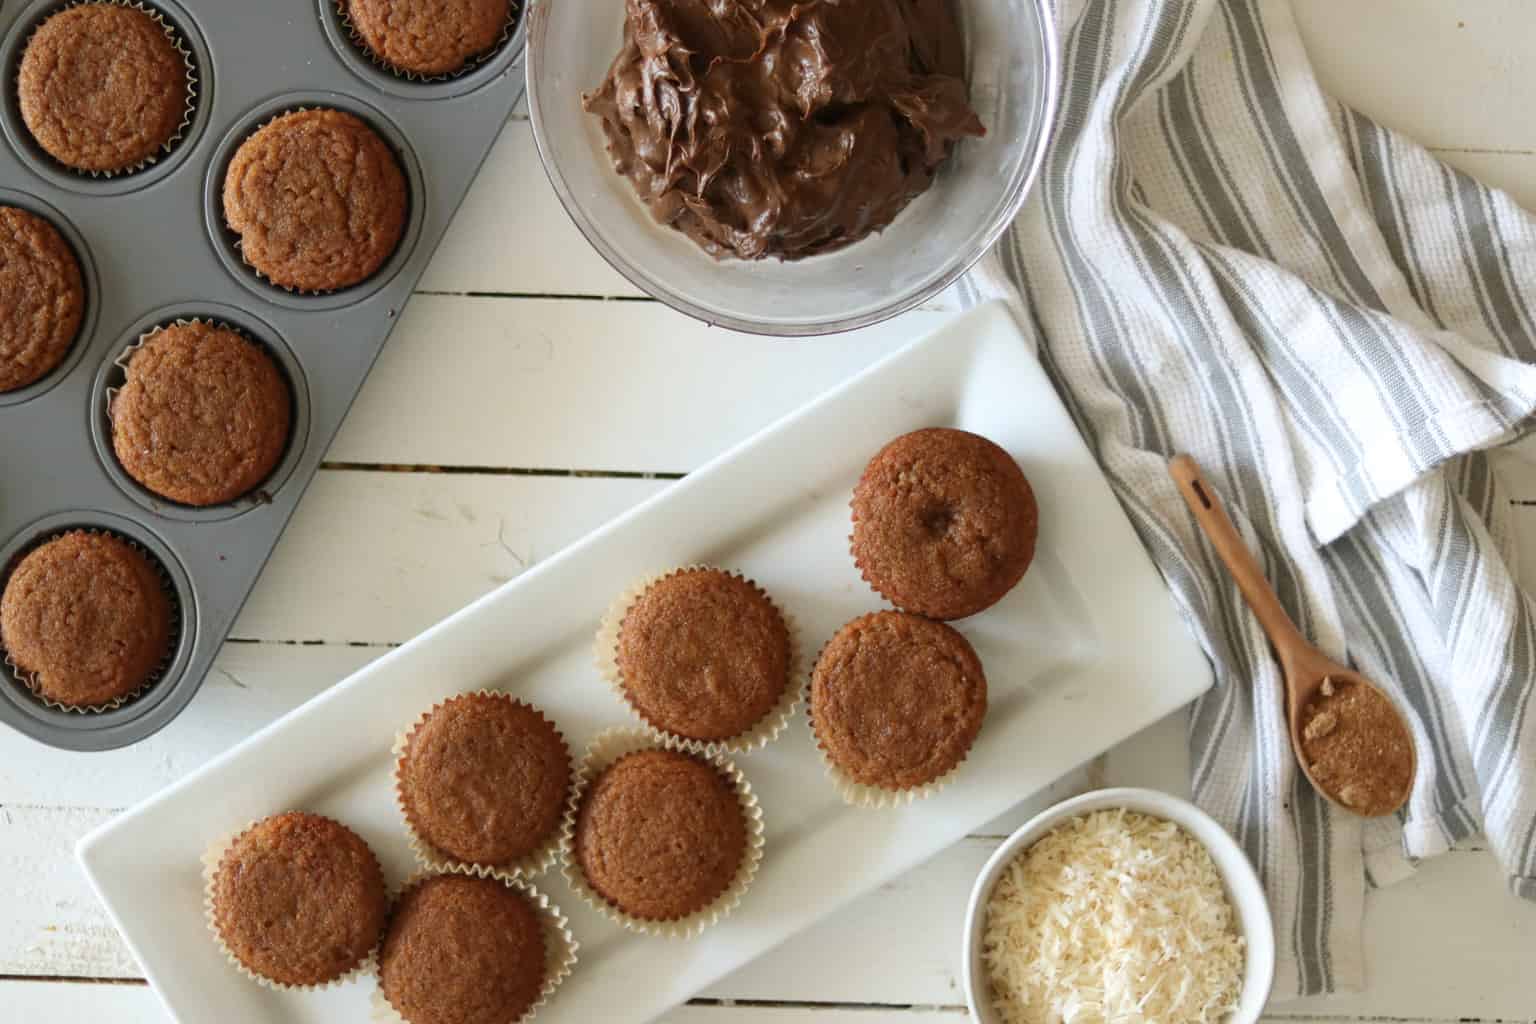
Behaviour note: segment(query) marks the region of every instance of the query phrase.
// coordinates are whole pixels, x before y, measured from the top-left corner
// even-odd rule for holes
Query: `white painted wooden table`
[[[526,120],[512,120],[237,625],[203,693],[175,724],[139,748],[100,756],[64,755],[0,731],[0,1023],[161,1022],[166,1017],[76,871],[71,846],[83,832],[175,779],[454,609],[520,572],[950,314],[928,310],[853,336],[804,342],[765,342],[708,330],[645,300],[599,260],[567,222],[538,165]],[[996,839],[1048,800],[1107,781],[1186,789],[1181,720],[1168,720],[1059,783],[1056,788],[737,974],[669,1018],[670,1024],[923,1024],[960,1019],[956,956],[966,888]],[[1536,206],[1536,0],[1295,0],[1310,50],[1330,91]],[[1475,842],[1368,899],[1369,990],[1361,994],[1276,1007],[1273,1016],[1315,1020],[1536,1021],[1536,906],[1508,897],[1493,859]],[[1536,502],[1536,466],[1510,455],[1502,462],[1518,497]],[[1524,534],[1536,545],[1536,506]]]

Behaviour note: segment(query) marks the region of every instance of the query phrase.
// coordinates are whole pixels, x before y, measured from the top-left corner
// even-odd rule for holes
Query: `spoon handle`
[[[1314,651],[1289,617],[1267,580],[1260,566],[1225,512],[1217,492],[1205,479],[1196,461],[1186,453],[1170,460],[1169,471],[1202,530],[1236,582],[1246,602],[1264,629],[1288,676],[1308,662]]]

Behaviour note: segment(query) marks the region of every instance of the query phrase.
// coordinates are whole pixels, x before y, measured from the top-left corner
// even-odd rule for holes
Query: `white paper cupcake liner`
[[[0,591],[14,569],[28,555],[39,548],[72,533],[81,532],[112,537],[124,543],[144,557],[155,571],[168,601],[170,610],[169,639],[166,651],[159,662],[140,686],[124,695],[99,705],[69,705],[58,702],[45,695],[36,674],[22,669],[14,660],[10,651],[0,646],[0,660],[13,680],[49,709],[67,714],[94,715],[116,710],[138,700],[164,679],[173,661],[181,638],[182,624],[181,603],[175,587],[159,558],[129,537],[112,530],[90,527],[80,527],[54,532],[27,546],[9,566],[0,567]]]
[[[794,719],[806,682],[799,628],[793,617],[756,582],[740,573],[707,565],[694,564],[650,576],[631,585],[612,603],[602,620],[596,637],[594,655],[599,672],[642,729],[657,742],[709,758],[723,754],[738,755],[760,749],[778,738]],[[704,741],[683,736],[661,728],[647,720],[625,690],[617,659],[619,635],[623,620],[631,607],[651,586],[674,575],[699,571],[721,572],[748,583],[775,609],[784,623],[790,639],[790,653],[786,685],[778,703],[745,732],[725,740]]]
[[[509,5],[508,19],[500,35],[486,50],[467,59],[464,65],[455,71],[435,74],[425,74],[396,67],[373,51],[356,28],[350,17],[347,0],[336,0],[335,6],[338,22],[352,44],[372,65],[393,76],[414,83],[429,84],[459,79],[487,64],[499,54],[515,33],[525,5],[521,0],[513,0]]]
[[[807,720],[818,756],[822,762],[825,774],[845,803],[850,806],[872,809],[900,808],[933,796],[952,783],[967,759],[963,757],[947,772],[936,779],[914,787],[896,788],[881,787],[859,782],[846,774],[831,758],[815,729],[812,693],[814,682],[814,667],[805,685],[804,698]]]
[[[731,914],[747,892],[761,865],[765,842],[764,814],[748,780],[732,761],[720,756],[702,758],[731,780],[746,820],[747,842],[742,861],[730,886],[713,903],[686,917],[666,922],[635,917],[620,910],[592,889],[575,857],[574,842],[576,823],[583,799],[592,782],[607,768],[625,755],[658,747],[682,751],[678,744],[658,743],[647,733],[636,729],[609,729],[593,739],[577,772],[577,780],[567,810],[562,836],[563,874],[568,884],[586,903],[610,921],[633,933],[656,937],[680,939],[693,938]]]
[[[334,979],[317,985],[299,986],[279,982],[259,974],[240,961],[225,941],[218,927],[214,911],[214,886],[220,864],[232,844],[252,828],[265,819],[257,819],[250,822],[239,831],[227,834],[214,842],[203,854],[201,858],[204,887],[204,911],[205,923],[211,936],[231,967],[247,979],[266,989],[281,992],[311,992],[328,990],[348,983],[374,971],[379,948],[384,936],[382,930],[368,954],[356,966]],[[369,848],[370,853],[378,866],[377,855]]]
[[[73,167],[47,153],[49,161],[58,167],[78,176],[106,180],[137,173],[157,163],[160,158],[170,153],[183,139],[194,118],[199,97],[200,82],[197,67],[192,54],[180,32],[168,22],[160,11],[137,0],[70,0],[38,23],[21,49],[23,54],[43,24],[59,13],[76,7],[97,4],[107,4],[133,9],[150,17],[165,33],[184,63],[186,79],[186,98],[182,120],[171,137],[161,144],[160,151],[126,167],[109,170],[90,170]],[[18,78],[14,86],[19,95],[20,82]]]
[[[482,689],[437,702],[429,709],[421,713],[406,732],[397,735],[392,750],[394,765],[392,776],[395,800],[414,855],[419,865],[428,873],[456,872],[508,882],[530,878],[546,872],[559,859],[561,844],[561,828],[558,822],[548,838],[538,848],[511,864],[491,865],[464,861],[438,849],[417,832],[406,810],[402,787],[401,773],[406,747],[411,735],[435,712],[451,701],[473,695],[504,700],[530,708],[556,729],[572,766],[572,783],[567,788],[566,799],[568,803],[575,779],[575,759],[568,743],[556,724],[537,707],[503,692]]]
[[[522,1017],[510,1024],[529,1024],[548,1003],[562,983],[571,975],[577,963],[580,946],[570,928],[567,917],[547,896],[525,879],[496,879],[499,883],[522,893],[533,902],[545,929],[546,973],[539,996]],[[412,1024],[384,997],[382,981],[375,988],[371,1001],[370,1016],[374,1024]],[[414,874],[395,895],[394,903],[415,885],[442,872],[427,871]],[[445,873],[468,874],[461,871]]]

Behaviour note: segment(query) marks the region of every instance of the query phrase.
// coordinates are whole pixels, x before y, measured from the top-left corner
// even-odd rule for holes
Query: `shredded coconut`
[[[1237,1007],[1246,957],[1234,912],[1209,852],[1177,824],[1135,812],[1117,809],[1092,812],[1057,827],[1010,862],[993,890],[987,908],[982,946],[996,1008],[1006,1024],[1214,1024]]]

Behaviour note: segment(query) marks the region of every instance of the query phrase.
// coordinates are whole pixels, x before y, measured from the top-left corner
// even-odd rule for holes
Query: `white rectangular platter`
[[[544,707],[579,752],[598,730],[630,721],[593,666],[592,640],[605,605],[631,581],[669,567],[701,561],[740,570],[759,581],[798,623],[812,653],[845,621],[882,605],[855,571],[848,553],[849,496],[866,461],[886,441],[910,429],[947,424],[984,434],[1014,454],[1031,480],[1040,505],[1041,535],[1036,561],[1021,585],[993,609],[957,624],[980,654],[989,679],[990,709],[976,746],[953,784],[930,800],[896,811],[845,808],[824,778],[803,715],[779,742],[738,760],[761,798],[769,831],[764,866],[738,912],[691,943],[631,936],[578,902],[555,869],[536,880],[570,916],[582,949],[577,970],[540,1017],[545,1023],[650,1020],[851,900],[908,870],[1088,759],[1191,700],[1210,685],[1210,673],[1111,491],[1007,310],[994,304],[898,352],[586,538],[429,630],[80,842],[83,868],[157,991],[178,1021],[366,1021],[371,979],[316,994],[274,994],[248,983],[227,966],[205,932],[198,857],[212,840],[269,813],[300,808],[330,815],[357,829],[377,850],[394,885],[413,867],[391,794],[391,743],[416,714],[447,695],[484,687],[507,689]],[[720,381],[722,388],[749,388],[752,381]]]

